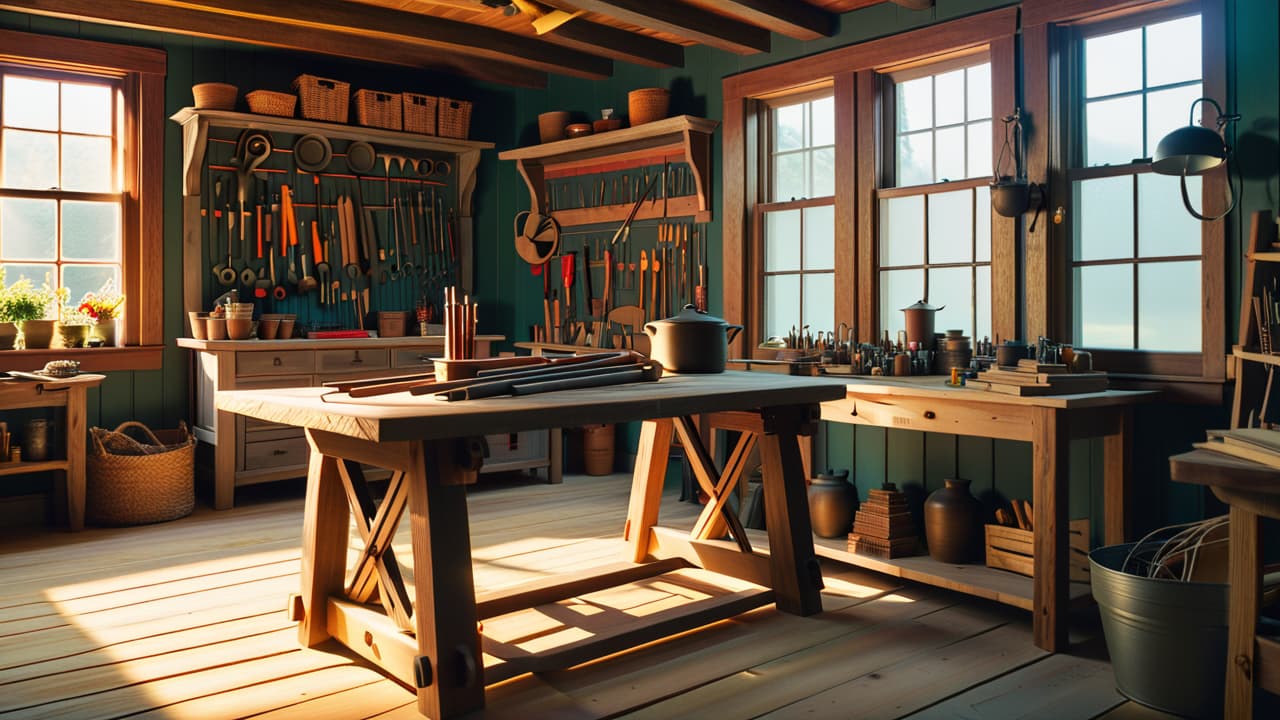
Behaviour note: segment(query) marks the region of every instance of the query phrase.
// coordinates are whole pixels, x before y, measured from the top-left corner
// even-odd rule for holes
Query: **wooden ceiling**
[[[0,9],[234,41],[420,68],[515,86],[543,87],[550,73],[592,79],[610,78],[618,61],[654,67],[683,67],[685,46],[704,45],[739,54],[769,52],[772,32],[804,41],[834,34],[840,13],[886,2],[913,9],[931,8],[934,0],[0,0]]]

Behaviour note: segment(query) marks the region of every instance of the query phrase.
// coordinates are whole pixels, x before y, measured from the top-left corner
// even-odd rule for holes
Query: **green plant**
[[[0,269],[0,322],[20,322],[45,319],[68,297],[68,291],[64,288],[51,288],[47,277],[38,289],[26,276],[7,286],[3,285],[4,276],[3,269]]]

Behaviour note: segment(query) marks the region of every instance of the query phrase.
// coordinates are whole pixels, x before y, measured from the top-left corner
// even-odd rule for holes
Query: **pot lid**
[[[673,316],[660,320],[655,321],[651,324],[677,324],[681,325],[690,324],[712,325],[722,328],[728,325],[726,321],[699,310],[692,304],[686,304],[680,312]]]
[[[347,160],[348,168],[352,173],[361,175],[366,174],[373,170],[376,160],[376,152],[370,143],[362,141],[354,141],[347,147]]]
[[[306,172],[323,172],[327,167],[332,157],[332,148],[327,138],[316,134],[308,134],[298,139],[294,146],[294,163],[297,168]]]
[[[937,311],[942,309],[946,306],[936,306],[930,305],[927,301],[922,299],[907,307],[900,309],[903,311],[917,311],[921,310],[930,311]]]

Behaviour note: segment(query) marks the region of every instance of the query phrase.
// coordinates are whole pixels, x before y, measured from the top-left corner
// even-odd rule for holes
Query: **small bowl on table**
[[[564,131],[567,138],[573,138],[591,135],[593,131],[591,123],[573,123],[566,126]]]

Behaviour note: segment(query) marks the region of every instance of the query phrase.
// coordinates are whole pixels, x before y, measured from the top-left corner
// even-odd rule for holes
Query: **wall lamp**
[[[1229,164],[1227,189],[1229,198],[1229,206],[1223,213],[1212,217],[1202,215],[1193,208],[1187,189],[1186,180],[1187,175],[1201,175],[1229,161],[1232,152],[1225,139],[1224,131],[1226,124],[1240,120],[1240,114],[1224,114],[1220,105],[1211,98],[1203,97],[1194,101],[1191,106],[1189,124],[1174,130],[1162,138],[1157,146],[1152,163],[1152,170],[1158,174],[1180,176],[1182,198],[1187,211],[1196,218],[1203,221],[1213,221],[1223,218],[1235,208],[1238,195],[1231,187]],[[1217,112],[1216,131],[1195,123],[1195,107],[1202,102],[1210,103]]]

